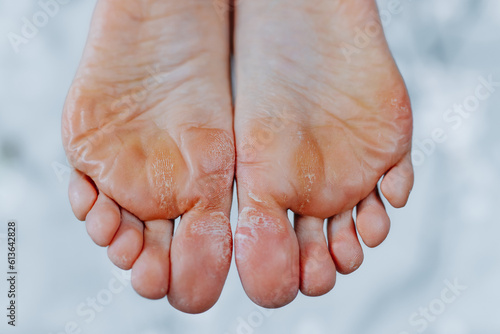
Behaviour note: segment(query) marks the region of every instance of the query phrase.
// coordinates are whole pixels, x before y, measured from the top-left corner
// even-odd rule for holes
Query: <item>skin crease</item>
[[[388,234],[390,222],[376,186],[383,175],[382,188],[385,196],[393,206],[400,207],[405,204],[413,182],[413,173],[409,159],[412,129],[411,107],[405,86],[388,48],[383,32],[373,34],[368,45],[346,58],[341,47],[347,43],[354,44],[358,28],[380,23],[374,1],[328,1],[282,0],[272,1],[256,0],[241,3],[236,7],[235,22],[236,104],[235,125],[237,152],[237,178],[240,215],[235,237],[236,264],[246,293],[256,303],[265,307],[281,307],[294,299],[299,289],[306,295],[320,295],[329,291],[335,283],[335,270],[347,274],[358,268],[363,258],[352,215],[352,209],[357,206],[357,230],[367,246],[374,247],[381,243]],[[280,233],[268,233],[270,229],[249,229],[249,222],[257,217]],[[285,212],[289,209],[296,213],[294,234]],[[324,219],[328,219],[327,244],[323,231]]]
[[[206,311],[217,301],[228,273],[232,252],[232,237],[229,221],[235,156],[228,60],[229,48],[229,34],[227,24],[220,19],[210,3],[196,0],[176,1],[137,1],[98,0],[85,51],[65,105],[62,122],[62,139],[69,161],[75,169],[69,191],[72,208],[79,219],[85,219],[89,235],[99,246],[108,246],[108,257],[121,269],[132,269],[132,284],[135,290],[144,297],[155,299],[167,296],[170,303],[182,312],[197,313]],[[180,225],[173,236],[173,219],[180,217]],[[192,39],[179,38],[178,31],[182,31]],[[201,267],[206,276],[199,275]]]
[[[83,58],[64,107],[62,135],[68,159],[75,168],[69,191],[72,208],[79,219],[86,219],[87,232],[98,245],[107,246],[110,259],[122,269],[132,269],[132,286],[142,296],[155,299],[166,296],[176,309],[194,314],[205,311],[217,302],[229,269],[232,247],[229,215],[235,166],[240,214],[235,240],[236,263],[245,291],[254,302],[265,307],[281,307],[294,299],[300,289],[305,295],[318,296],[334,287],[336,271],[347,274],[358,268],[364,258],[355,229],[370,248],[382,243],[389,230],[389,220],[377,189],[380,177],[382,193],[393,207],[404,206],[414,179],[410,159],[412,116],[407,91],[381,32],[374,38],[348,61],[342,52],[342,42],[353,43],[357,27],[363,27],[376,16],[375,2],[361,1],[252,0],[239,2],[235,9],[236,106],[233,124],[229,76],[229,20],[222,20],[210,1],[99,0]],[[287,209],[296,212],[294,228],[287,219]],[[173,220],[181,215],[181,222],[174,235]],[[324,219],[328,220],[327,239],[323,233]],[[357,206],[356,227],[351,212]]]

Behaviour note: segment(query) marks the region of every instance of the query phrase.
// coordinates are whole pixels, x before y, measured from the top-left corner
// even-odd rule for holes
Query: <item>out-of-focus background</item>
[[[376,249],[366,249],[364,265],[352,275],[339,277],[335,289],[325,296],[316,298],[299,297],[287,307],[272,311],[257,308],[246,296],[233,266],[219,302],[208,312],[196,316],[179,313],[166,300],[152,301],[141,298],[131,289],[128,273],[115,269],[106,256],[106,250],[95,246],[86,233],[84,224],[74,218],[67,199],[68,169],[60,138],[60,118],[64,100],[82,53],[95,0],[65,0],[37,31],[30,34],[16,50],[9,39],[22,34],[22,27],[43,9],[37,1],[20,0],[14,1],[0,0],[0,333],[134,333],[138,334],[193,333],[281,333],[304,334],[326,333],[443,334],[500,334],[500,219],[497,211],[500,203],[500,112],[500,0],[465,0],[443,1],[421,0],[380,0],[379,5],[390,46],[405,79],[413,102],[415,122],[413,159],[416,165],[416,183],[408,206],[401,210],[389,209],[392,220],[392,230],[386,242]],[[17,327],[7,326],[7,221],[16,219],[18,227]],[[235,223],[235,204],[232,219]]]

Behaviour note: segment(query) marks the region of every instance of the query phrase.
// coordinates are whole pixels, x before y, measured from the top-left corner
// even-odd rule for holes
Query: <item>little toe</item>
[[[140,220],[124,209],[121,209],[121,222],[117,232],[108,248],[108,256],[113,263],[118,267],[124,270],[128,270],[131,269],[135,261],[138,257],[143,247],[143,239],[144,225]]]
[[[287,217],[286,211],[278,207],[270,208],[245,206],[245,202],[241,202],[242,206],[235,235],[235,251],[237,268],[245,291],[251,300],[262,307],[275,308],[283,306],[291,302],[296,296],[299,290],[300,274],[299,246],[293,229]]]
[[[356,233],[354,222],[351,209],[345,212],[337,215],[328,219],[327,234],[329,244],[329,248],[338,272],[345,275],[353,272],[359,268],[363,261],[364,257],[362,249]]]
[[[319,296],[328,292],[334,287],[336,279],[336,269],[332,257],[329,252],[324,233],[324,219],[296,215],[294,225],[300,249],[300,290],[304,295],[313,296]]]
[[[68,194],[70,203],[73,211],[77,219],[84,221],[88,213],[96,201],[97,197],[97,191],[92,181],[88,177],[77,170],[72,170],[70,179],[69,183]]]
[[[218,299],[223,287],[230,267],[232,252],[232,234],[229,219],[223,212],[210,212],[203,210],[193,209],[182,216],[181,221],[172,241],[171,254],[171,279],[168,299],[172,306],[181,311],[188,313],[201,313],[212,307]]]
[[[146,298],[153,299],[159,299],[165,297],[169,288],[170,262],[170,249],[173,231],[174,222],[170,220],[154,220],[144,222],[144,243],[142,251],[133,265],[131,279],[133,287],[137,293]]]
[[[86,226],[88,234],[97,245],[104,247],[109,245],[119,227],[121,219],[120,210],[119,206],[111,199],[102,192],[98,196],[94,205],[87,215],[86,220]]]
[[[365,244],[369,247],[376,247],[385,240],[389,232],[390,226],[390,220],[385,209],[385,207],[381,199],[377,187],[370,194],[357,205],[356,227]]]
[[[414,174],[411,159],[411,155],[409,152],[406,156],[387,172],[381,182],[381,191],[385,197],[393,207],[400,208],[406,205],[414,182]]]

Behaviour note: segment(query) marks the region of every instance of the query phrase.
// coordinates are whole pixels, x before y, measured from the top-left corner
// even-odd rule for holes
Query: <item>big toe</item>
[[[176,309],[189,313],[201,313],[212,307],[218,299],[223,287],[229,270],[232,253],[232,235],[228,217],[223,212],[211,212],[194,209],[182,216],[180,224],[173,239],[171,251],[171,279],[168,300]]]
[[[248,296],[257,304],[264,307],[275,308],[283,306],[291,302],[298,294],[300,277],[299,268],[299,249],[296,237],[285,211],[278,207],[270,208],[246,206],[243,201],[235,236],[235,250],[237,267],[244,288]]]

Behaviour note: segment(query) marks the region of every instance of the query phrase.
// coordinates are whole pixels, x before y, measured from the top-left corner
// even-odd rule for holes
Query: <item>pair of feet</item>
[[[254,302],[265,307],[280,307],[292,301],[298,292],[317,297],[334,287],[336,272],[347,274],[359,268],[364,256],[355,229],[370,248],[382,243],[389,230],[389,220],[376,186],[382,175],[381,191],[394,208],[405,205],[414,180],[410,156],[412,119],[406,88],[386,44],[374,1],[268,0],[238,1],[234,13],[234,34],[230,34],[229,18],[222,19],[212,0],[154,1],[98,0],[84,55],[67,99],[63,116],[63,142],[69,160],[75,169],[69,185],[69,198],[76,217],[85,221],[89,235],[99,246],[108,246],[109,259],[121,269],[132,269],[132,285],[141,296],[155,299],[167,296],[173,307],[191,314],[208,310],[219,298],[230,266],[233,242],[229,218],[235,169],[239,204],[239,217],[234,240],[237,267],[245,291]],[[230,39],[234,35],[235,106],[231,98]],[[362,47],[353,47],[360,33],[368,38]],[[287,209],[295,213],[293,228],[287,217]],[[174,236],[174,219],[181,216],[180,223]],[[352,218],[356,207],[356,227]]]

